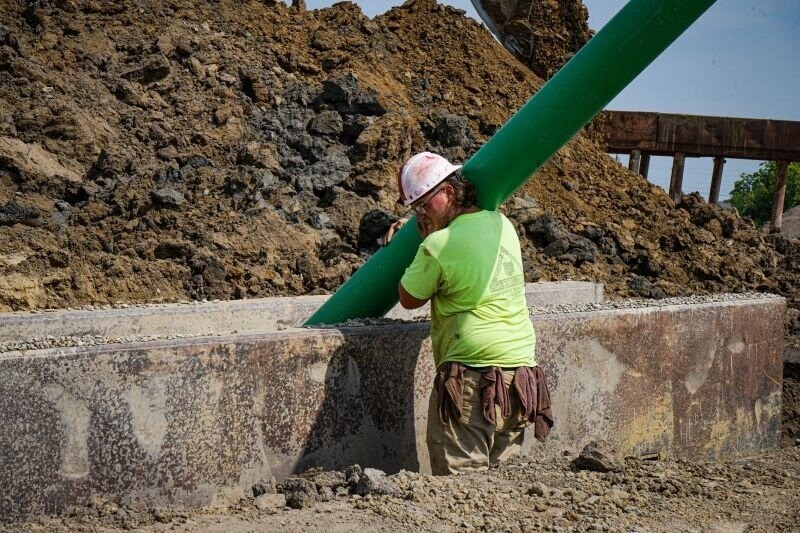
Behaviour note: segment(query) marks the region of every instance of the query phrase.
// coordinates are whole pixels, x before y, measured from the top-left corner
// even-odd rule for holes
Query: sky
[[[608,105],[608,109],[754,118],[764,118],[800,121],[800,0],[719,0]],[[699,191],[706,198],[709,191],[713,160],[709,158],[686,158],[683,192]],[[599,31],[625,4],[626,0],[583,0],[589,11],[589,27]],[[758,161],[727,159],[724,169],[720,199],[727,199],[735,181],[744,172],[751,172],[758,168]],[[667,157],[652,157],[648,179],[667,189],[673,160]],[[356,0],[367,17],[378,15],[403,1]],[[443,3],[465,10],[467,15],[480,20],[469,0],[438,0]],[[308,9],[326,7],[335,2],[327,0],[307,0]],[[628,155],[618,155],[620,163],[627,166]]]

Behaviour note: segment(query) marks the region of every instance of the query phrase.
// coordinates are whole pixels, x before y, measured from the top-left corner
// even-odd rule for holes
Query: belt
[[[494,366],[477,367],[468,365],[461,363],[466,369],[481,373],[485,373],[490,371]],[[501,370],[506,371],[516,371],[517,367],[500,367]]]

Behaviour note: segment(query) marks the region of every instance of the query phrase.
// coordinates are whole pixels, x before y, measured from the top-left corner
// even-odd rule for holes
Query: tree
[[[742,217],[752,218],[757,224],[762,225],[770,220],[776,179],[776,162],[770,161],[761,164],[759,169],[752,173],[742,173],[739,179],[734,183],[734,187],[731,193],[731,201]],[[800,163],[790,163],[787,172],[786,188],[784,204],[784,211],[800,203]]]

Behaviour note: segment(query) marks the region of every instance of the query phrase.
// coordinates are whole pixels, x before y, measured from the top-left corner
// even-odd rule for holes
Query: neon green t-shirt
[[[508,218],[497,212],[484,210],[458,216],[445,228],[429,235],[420,246],[412,263],[406,270],[401,280],[404,289],[417,299],[431,299],[431,337],[436,368],[447,362],[454,361],[477,367],[494,366],[513,367],[534,365],[535,334],[530,319],[524,292],[524,278],[518,237]]]

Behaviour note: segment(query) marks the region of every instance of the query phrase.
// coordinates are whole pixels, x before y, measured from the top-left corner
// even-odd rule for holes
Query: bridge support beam
[[[628,168],[633,172],[640,173],[641,154],[641,150],[632,150],[630,154],[629,163]]]
[[[725,160],[722,156],[718,156],[714,158],[714,164],[712,174],[712,181],[708,201],[712,204],[718,204],[722,177]]]
[[[647,179],[649,170],[650,158],[650,154],[646,153],[642,153],[640,162],[639,171],[643,178]]]
[[[680,202],[682,191],[683,176],[684,172],[685,155],[679,151],[673,158],[673,162],[669,193],[670,198],[677,204]]]
[[[777,160],[776,179],[776,185],[773,200],[770,229],[771,232],[779,232],[782,225],[782,216],[784,205],[786,186],[786,181],[789,161],[785,160]]]

